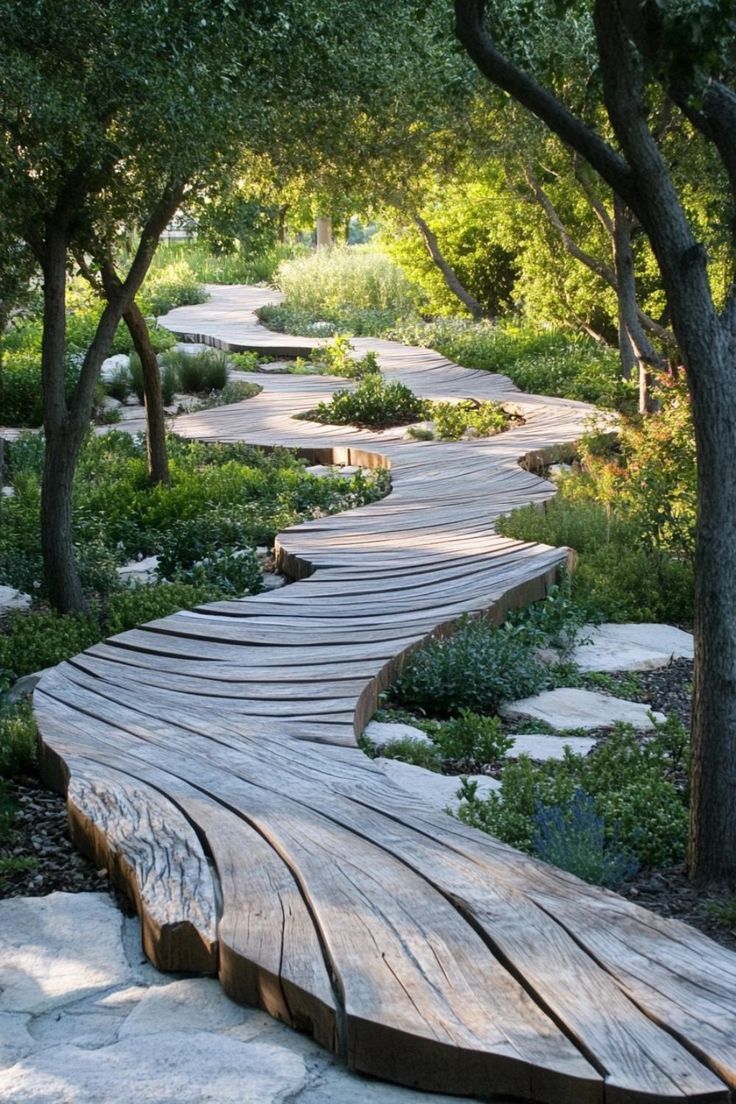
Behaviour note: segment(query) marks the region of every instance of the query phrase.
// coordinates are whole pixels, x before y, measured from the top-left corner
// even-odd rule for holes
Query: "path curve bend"
[[[575,441],[592,410],[583,404],[521,394],[506,377],[462,369],[433,351],[357,338],[356,351],[376,350],[384,375],[402,380],[423,397],[494,399],[519,408],[525,423],[495,438],[454,443],[407,441],[401,430],[376,433],[293,420],[345,381],[258,373],[263,391],[250,401],[179,418],[176,431],[192,437],[298,448],[319,461],[391,465],[393,492],[380,502],[294,527],[278,537],[279,564],[296,582],[281,590],[174,614],[101,643],[44,676],[35,694],[44,777],[67,796],[72,836],[132,894],[142,919],[146,952],[159,968],[215,972],[228,993],[314,1035],[358,1071],[432,1091],[557,1104],[638,1104],[728,1101],[736,1084],[736,956],[680,922],[664,920],[607,891],[592,887],[431,809],[398,788],[358,749],[355,739],[406,652],[465,613],[502,616],[507,607],[542,596],[566,555],[565,551],[499,537],[493,520],[517,505],[549,498],[554,487],[518,466],[521,457]],[[275,296],[262,288],[219,287],[206,304],[174,310],[164,322],[178,334],[228,348],[294,354],[318,343],[263,330],[253,311]]]

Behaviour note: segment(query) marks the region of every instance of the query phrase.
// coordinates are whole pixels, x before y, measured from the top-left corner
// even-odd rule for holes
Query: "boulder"
[[[103,382],[108,382],[119,374],[120,370],[129,367],[130,357],[126,354],[116,354],[105,359],[102,364],[100,372],[100,377]]]
[[[117,572],[121,580],[127,584],[148,584],[157,581],[157,572],[159,557],[154,555],[130,562],[118,568]]]

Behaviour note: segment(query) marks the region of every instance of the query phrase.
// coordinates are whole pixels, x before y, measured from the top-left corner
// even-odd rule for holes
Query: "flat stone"
[[[32,600],[31,596],[9,586],[0,586],[0,616],[14,610],[24,610],[29,608],[32,604]]]
[[[625,722],[640,730],[649,730],[654,727],[649,717],[650,708],[646,705],[616,698],[603,693],[575,688],[562,688],[543,692],[538,695],[504,705],[499,711],[502,716],[509,718],[527,717],[542,721],[556,729],[584,729],[589,730],[612,727],[618,722]],[[656,721],[665,721],[663,713],[653,712]]]
[[[101,404],[103,410],[120,410],[124,404],[119,400],[110,395],[106,395]]]
[[[506,753],[508,757],[516,758],[522,755],[526,755],[535,760],[544,761],[553,759],[562,760],[565,756],[565,748],[569,747],[575,754],[587,755],[595,745],[596,741],[592,738],[582,737],[566,737],[547,734],[520,734],[514,736],[514,746]]]
[[[213,349],[213,346],[200,342],[186,342],[183,341],[175,343],[172,347],[175,351],[191,355],[195,355],[204,351]]]
[[[444,775],[429,770],[425,768],[398,760],[379,757],[373,761],[397,786],[421,800],[426,804],[441,811],[449,808],[455,812],[461,803],[457,793],[461,787],[461,777]],[[468,775],[469,781],[477,783],[477,797],[486,798],[493,792],[501,789],[501,782],[487,775]]]
[[[298,1104],[345,1104],[349,1101],[353,1101],[357,1104],[468,1104],[468,1098],[426,1093],[375,1080],[371,1080],[349,1072],[341,1065],[335,1063],[325,1070],[321,1070],[316,1083],[307,1088],[298,1098]],[[508,1098],[493,1096],[494,1104],[513,1104]]]
[[[121,942],[122,916],[110,897],[104,894],[56,892],[41,898],[13,898],[0,901],[0,1011],[40,1013],[129,981],[131,973]]]
[[[584,643],[576,647],[571,657],[581,670],[601,672],[628,670],[648,670],[667,666],[673,658],[693,659],[693,635],[673,626],[652,623],[626,624],[607,623],[600,626],[588,626],[583,629]]]
[[[332,466],[316,464],[306,468],[305,473],[320,477],[345,478],[351,478],[361,470],[358,466],[352,465],[336,466]]]
[[[0,488],[0,493],[2,497],[9,498],[15,497],[15,488],[9,485],[5,485]]]
[[[44,674],[53,669],[50,667],[45,669],[23,676],[14,683],[7,695],[7,700],[10,705],[24,699],[29,699]]]
[[[29,1033],[28,1028],[31,1018],[29,1014],[4,1012],[0,1014],[0,1068],[14,1064],[20,1058],[35,1049],[35,1042],[33,1036]]]
[[[100,372],[100,377],[103,382],[108,382],[112,379],[117,376],[120,371],[129,367],[130,359],[128,355],[120,353],[107,358],[103,361]]]
[[[432,745],[432,740],[424,731],[414,726],[408,724],[371,721],[364,730],[364,736],[377,748],[381,749],[389,743],[400,740],[413,740],[421,744]]]
[[[287,580],[284,576],[269,572],[264,572],[262,580],[262,589],[265,591],[271,591],[279,589],[287,584]]]
[[[136,1035],[100,1049],[86,1049],[73,1045],[55,1046],[24,1058],[15,1065],[0,1072],[0,1097],[5,1104],[119,1104],[132,1099],[139,1104],[283,1104],[306,1085],[306,1068],[302,1058],[281,1047],[256,1043],[247,1044],[212,1032],[158,1032],[146,1039]]]
[[[157,580],[157,571],[159,560],[159,556],[153,555],[138,560],[132,561],[118,568],[117,573],[121,580],[129,584],[147,584]]]
[[[121,1032],[121,1038],[134,1035],[148,1036],[164,1031],[220,1031],[239,1025],[250,1016],[248,1010],[232,1001],[227,997],[216,980],[208,978],[187,978],[149,989],[127,1018]]]
[[[550,479],[557,480],[571,474],[572,470],[572,465],[567,463],[553,463],[548,470],[548,475]]]

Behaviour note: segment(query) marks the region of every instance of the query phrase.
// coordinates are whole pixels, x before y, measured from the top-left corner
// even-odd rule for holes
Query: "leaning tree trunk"
[[[169,484],[170,478],[166,445],[166,430],[159,363],[151,342],[147,324],[137,304],[134,300],[124,313],[123,318],[141,362],[147,427],[147,452],[149,479],[152,485]]]
[[[663,368],[661,358],[649,340],[642,326],[637,298],[634,258],[631,243],[631,218],[625,204],[618,196],[614,196],[614,216],[613,253],[616,277],[616,288],[618,312],[619,344],[624,377],[629,379],[634,362],[638,365],[639,387],[639,412],[644,414],[652,411],[651,389],[651,368]]]
[[[441,251],[436,236],[426,222],[418,213],[414,213],[412,217],[419,230],[430,258],[440,271],[447,287],[463,304],[475,319],[480,319],[487,316],[487,313],[480,304],[463,285]]]

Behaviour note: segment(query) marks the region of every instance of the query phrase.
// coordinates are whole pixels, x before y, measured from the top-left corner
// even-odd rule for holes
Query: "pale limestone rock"
[[[646,670],[664,667],[674,658],[693,659],[693,635],[670,625],[645,623],[637,624],[618,624],[611,623],[598,626],[588,626],[583,629],[584,642],[573,651],[572,658],[582,670],[602,672],[626,670]]]
[[[31,605],[32,599],[30,595],[23,593],[10,586],[0,586],[0,616],[11,611],[28,609]]]
[[[31,1020],[31,1015],[24,1013],[0,1012],[0,1068],[12,1065],[35,1048],[35,1040],[28,1030],[28,1026]]]
[[[588,729],[609,728],[619,721],[627,723],[640,730],[649,730],[654,727],[649,717],[650,710],[647,705],[619,699],[603,693],[575,688],[563,688],[543,692],[538,695],[504,705],[500,710],[501,715],[509,718],[526,717],[541,721],[556,729]],[[664,714],[654,712],[656,721],[665,721]]]
[[[287,581],[285,577],[271,572],[264,572],[262,582],[262,587],[263,591],[272,591],[280,588],[286,585]]]
[[[573,752],[583,755],[588,754],[595,744],[595,739],[584,737],[566,737],[547,734],[520,734],[514,736],[514,745],[507,753],[508,757],[516,758],[523,754],[537,760],[564,759],[565,747],[569,747]]]
[[[117,376],[120,371],[129,367],[130,357],[126,354],[116,354],[105,359],[102,364],[100,372],[100,377],[103,382],[108,382],[112,379]]]
[[[284,1104],[306,1085],[306,1069],[303,1059],[284,1048],[256,1043],[247,1044],[212,1032],[161,1032],[147,1038],[130,1037],[96,1051],[72,1045],[56,1046],[28,1056],[0,1073],[0,1098],[6,1104],[116,1104],[134,1100],[136,1104]]]
[[[121,580],[127,584],[148,584],[156,581],[158,577],[157,572],[159,556],[154,555],[132,561],[118,568],[117,573]]]
[[[150,1036],[163,1031],[171,1032],[194,1031],[223,1031],[243,1023],[249,1016],[248,1010],[230,1000],[225,994],[217,981],[210,978],[188,978],[147,990],[140,1001],[127,1018],[121,1032],[121,1038],[136,1035]]]
[[[309,1086],[299,1097],[298,1104],[377,1104],[468,1104],[468,1098],[426,1093],[380,1081],[361,1077],[334,1062],[328,1069],[321,1070],[315,1083]],[[513,1104],[507,1097],[493,1096],[494,1104]]]
[[[461,777],[443,775],[403,761],[379,757],[373,761],[385,774],[395,784],[429,806],[442,811],[449,808],[455,811],[461,802],[457,794],[461,787]],[[501,783],[492,777],[484,775],[469,775],[469,781],[477,783],[477,796],[483,799],[501,788]]]
[[[361,470],[357,465],[330,466],[320,464],[316,464],[305,468],[305,473],[321,477],[344,478],[352,478],[355,474]]]
[[[0,901],[0,1011],[41,1013],[79,999],[128,982],[132,975],[121,944],[122,916],[111,899],[105,895],[93,893],[78,894],[57,892],[41,898],[13,898]]]
[[[408,724],[371,721],[364,730],[364,736],[377,748],[381,749],[391,742],[401,740],[413,740],[421,744],[431,745],[432,741],[428,735],[420,729]]]

